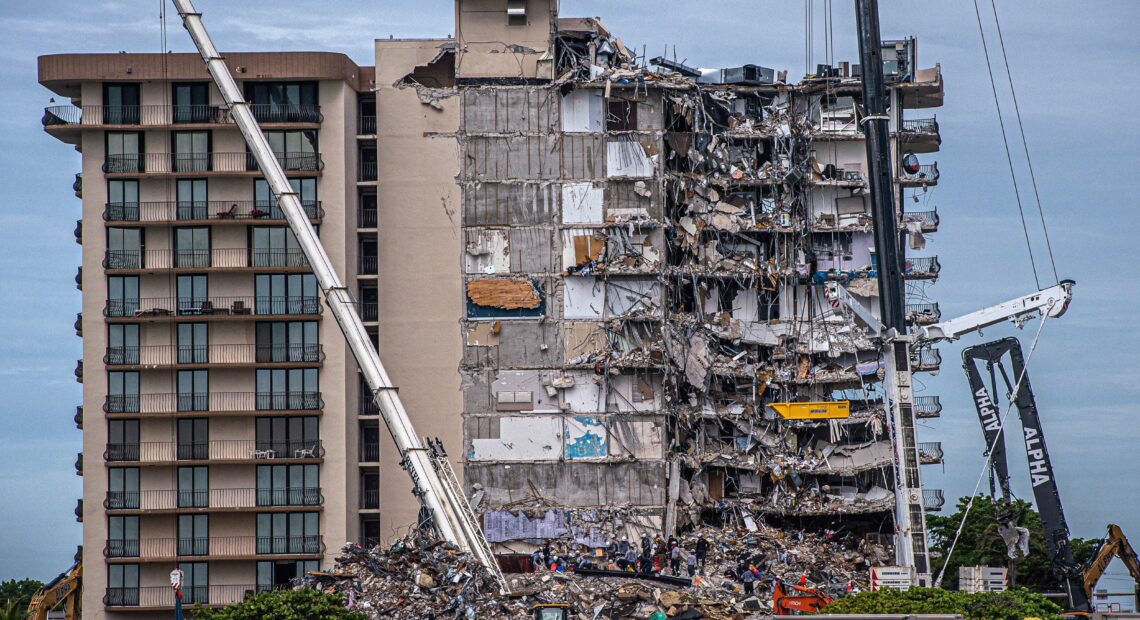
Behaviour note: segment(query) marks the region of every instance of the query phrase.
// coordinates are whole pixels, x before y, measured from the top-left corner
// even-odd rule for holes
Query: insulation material
[[[565,419],[565,455],[567,459],[605,458],[608,454],[608,440],[609,434],[601,418],[596,416],[573,416]]]
[[[467,284],[468,318],[473,319],[538,317],[544,315],[545,305],[541,290],[536,283],[529,280],[495,279],[470,279]]]
[[[509,511],[488,511],[483,514],[483,531],[488,542],[495,543],[513,541],[533,541],[557,538],[570,533],[567,524],[567,516],[564,510],[550,509],[540,517],[529,518],[524,512],[513,513]]]
[[[602,323],[591,322],[564,322],[562,327],[564,362],[571,363],[575,360],[587,357],[604,351],[606,347],[606,334]]]
[[[607,142],[606,147],[607,177],[650,177],[654,175],[655,169],[655,158],[651,157],[644,145],[636,140],[628,139]]]
[[[499,419],[499,436],[492,438],[479,438],[471,439],[471,448],[467,458],[472,461],[505,461],[556,460],[562,458],[562,420],[556,416],[506,416]]]
[[[595,132],[600,132],[604,130],[605,108],[603,93],[595,89],[579,89],[571,91],[562,97],[561,121],[562,131],[570,133]]]
[[[468,238],[465,250],[465,269],[467,274],[485,274],[489,275],[505,273],[510,271],[510,252],[508,238],[508,231],[500,229],[490,229],[478,230],[468,229],[467,234]]]
[[[561,195],[562,203],[562,223],[567,224],[603,224],[604,189],[597,188],[591,183],[571,183],[562,185]]]
[[[609,419],[609,455],[615,457],[630,457],[638,459],[660,459],[664,457],[664,424],[661,420],[628,417],[630,416],[614,416]]]
[[[595,277],[565,277],[563,283],[563,318],[568,319],[583,319],[594,320],[601,319],[605,304],[605,290]]]
[[[562,236],[563,260],[562,264],[563,270],[567,270],[588,265],[601,259],[605,246],[604,236],[601,231],[587,230],[562,230]]]

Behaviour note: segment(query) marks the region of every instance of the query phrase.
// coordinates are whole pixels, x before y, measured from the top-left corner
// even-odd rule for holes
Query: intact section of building
[[[174,603],[168,575],[176,567],[184,572],[184,604],[220,605],[240,600],[250,592],[281,586],[304,571],[331,566],[333,555],[345,541],[378,537],[378,422],[358,406],[356,368],[334,321],[326,319],[314,279],[241,136],[197,54],[67,54],[40,57],[40,82],[68,103],[46,108],[42,121],[48,133],[83,153],[75,188],[84,208],[75,234],[83,246],[83,263],[77,283],[82,291],[83,356],[76,373],[85,394],[76,419],[85,434],[78,467],[85,485],[78,517],[84,524],[84,617],[168,617]],[[375,224],[375,141],[358,144],[358,135],[375,134],[370,67],[359,67],[339,53],[233,53],[226,58],[340,274],[348,283],[375,292],[375,234],[360,231]]]

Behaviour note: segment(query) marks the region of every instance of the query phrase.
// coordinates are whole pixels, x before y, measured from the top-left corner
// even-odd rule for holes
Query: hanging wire
[[[1025,217],[1007,136],[993,72],[977,0],[973,0],[980,35],[987,66],[992,91],[1010,172],[1013,187],[1034,277],[1037,288],[1041,288]]]
[[[1012,101],[1029,172],[1037,208],[1039,215],[1050,262],[1055,282],[1059,282],[1053,251],[1046,223],[1034,170],[1026,138],[1010,68],[995,2],[991,0],[991,5],[1008,81],[1012,97]]]

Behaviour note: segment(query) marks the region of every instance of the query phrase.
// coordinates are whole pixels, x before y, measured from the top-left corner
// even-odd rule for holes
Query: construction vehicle
[[[817,613],[827,605],[835,600],[818,589],[797,585],[791,585],[789,590],[785,590],[786,586],[777,578],[773,581],[772,598],[772,613],[776,616]]]
[[[534,605],[532,608],[534,620],[569,620],[570,616],[570,605],[565,603],[543,603]]]
[[[1136,584],[1136,601],[1140,605],[1140,559],[1119,526],[1110,523],[1107,528],[1107,535],[1085,569],[1083,575],[1083,584],[1084,590],[1091,602],[1095,587],[1114,557],[1119,558],[1126,567]]]
[[[370,390],[412,480],[414,494],[421,503],[421,524],[431,524],[440,537],[469,553],[493,575],[505,593],[508,586],[441,445],[437,442],[426,446],[418,436],[355,308],[356,303],[337,275],[333,265],[302,207],[298,195],[290,183],[229,70],[206,30],[191,0],[173,0],[176,8],[244,139],[264,176],[320,287],[328,306],[339,326]]]
[[[34,594],[27,610],[27,620],[47,620],[49,613],[62,605],[65,620],[79,620],[80,616],[82,569],[81,561],[77,560],[70,569],[62,573]]]

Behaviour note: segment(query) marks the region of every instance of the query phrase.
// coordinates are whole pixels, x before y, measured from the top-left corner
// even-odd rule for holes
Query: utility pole
[[[885,402],[893,432],[895,457],[895,480],[896,564],[912,568],[912,579],[916,585],[929,586],[931,581],[919,458],[915,431],[910,350],[913,339],[906,335],[905,310],[905,295],[899,251],[900,244],[894,195],[892,162],[888,141],[890,127],[887,104],[878,16],[877,0],[856,0],[856,13],[862,74],[863,123],[868,164],[868,181],[874,231],[881,321],[886,329],[883,355]]]

